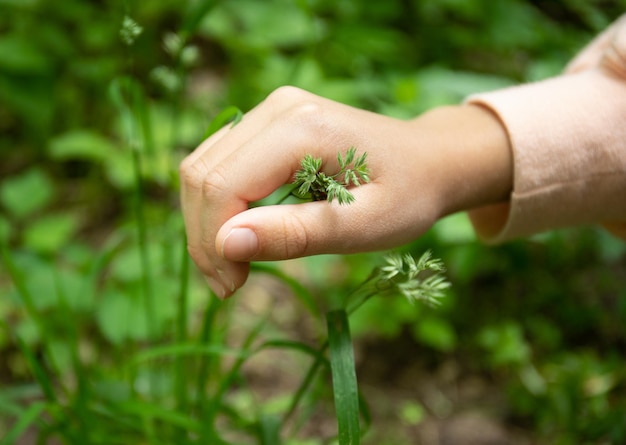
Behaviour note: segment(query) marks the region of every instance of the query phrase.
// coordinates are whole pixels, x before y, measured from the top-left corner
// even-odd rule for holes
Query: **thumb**
[[[216,237],[216,248],[222,257],[229,261],[244,262],[255,260],[281,260],[325,253],[352,253],[362,250],[362,240],[367,239],[363,232],[364,226],[360,221],[364,221],[361,209],[354,203],[349,206],[342,206],[337,203],[329,203],[324,201],[302,204],[270,206],[250,209],[234,216],[221,227]],[[355,234],[359,234],[360,242],[356,240]]]

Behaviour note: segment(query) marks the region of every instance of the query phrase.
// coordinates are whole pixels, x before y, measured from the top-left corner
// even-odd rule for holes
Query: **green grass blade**
[[[39,420],[46,407],[45,402],[37,402],[32,404],[22,413],[13,426],[0,441],[0,445],[8,445],[16,443],[21,434],[32,424]]]
[[[359,393],[359,404],[361,423],[361,435],[365,434],[370,427],[372,423],[372,419],[370,409],[367,401],[364,397],[362,393]]]
[[[279,445],[282,443],[280,437],[280,419],[274,416],[270,415],[261,415],[259,421],[258,428],[259,426],[260,444],[263,445]]]
[[[32,351],[24,341],[20,337],[16,337],[19,349],[26,359],[32,373],[40,387],[45,397],[49,402],[56,403],[57,399],[53,383],[50,379],[48,374],[40,364]]]
[[[234,106],[229,106],[220,112],[210,123],[205,132],[204,137],[206,139],[230,122],[232,122],[231,126],[233,126],[240,122],[243,116],[243,112],[238,108]]]
[[[315,359],[320,360],[323,364],[326,360],[323,354],[324,351],[312,347],[301,342],[288,340],[277,339],[275,340],[269,340],[262,343],[254,352],[259,352],[264,349],[274,348],[285,349],[290,349],[298,351],[311,356]]]
[[[317,356],[309,368],[302,382],[293,396],[289,406],[282,418],[282,425],[285,426],[294,414],[301,401],[317,375],[318,370],[320,369],[322,365],[329,365],[328,360],[322,355],[328,347],[328,341],[325,341],[317,351]]]
[[[327,313],[327,320],[330,358],[333,388],[338,429],[338,435],[339,445],[358,445],[360,441],[359,406],[359,398],[352,343],[346,310],[335,310]]]
[[[198,363],[198,367],[195,391],[196,395],[195,409],[199,412],[209,403],[206,392],[207,384],[211,375],[213,370],[219,370],[218,363],[214,363],[211,356],[205,355],[201,355]],[[223,306],[223,302],[211,294],[210,299],[205,311],[203,319],[203,324],[198,343],[200,345],[208,345],[215,342],[215,322],[219,309]]]
[[[135,401],[119,403],[117,406],[121,414],[133,415],[148,419],[161,422],[182,428],[191,433],[196,433],[200,431],[201,426],[199,422],[195,419],[182,413],[164,408],[151,402]]]
[[[161,346],[157,346],[141,351],[137,352],[130,362],[130,366],[137,366],[144,362],[170,357],[174,358],[178,357],[191,355],[200,356],[223,356],[225,355],[239,357],[246,357],[250,354],[237,349],[229,348],[219,345],[208,345],[193,343],[182,343],[180,344],[168,344]]]

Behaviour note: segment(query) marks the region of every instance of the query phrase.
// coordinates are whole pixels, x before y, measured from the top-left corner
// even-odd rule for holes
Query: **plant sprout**
[[[341,205],[352,203],[355,199],[352,193],[348,190],[348,186],[359,186],[363,183],[370,182],[370,172],[366,164],[367,152],[356,158],[356,147],[350,147],[344,155],[338,153],[337,158],[340,170],[335,175],[328,175],[322,171],[322,159],[307,154],[301,162],[301,168],[296,172],[292,194],[302,199],[310,198],[314,201],[327,200],[331,202],[336,199]]]
[[[432,258],[432,253],[429,249],[417,261],[409,254],[402,255],[394,252],[385,256],[386,265],[379,268],[377,276],[376,287],[383,294],[398,292],[407,298],[410,303],[422,302],[430,306],[438,306],[445,290],[451,286],[450,282],[441,274],[446,270],[441,259]]]

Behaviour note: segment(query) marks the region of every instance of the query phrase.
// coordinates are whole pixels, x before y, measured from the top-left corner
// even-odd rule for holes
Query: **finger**
[[[232,282],[223,278],[229,274],[224,272],[226,264],[213,264],[214,259],[207,255],[207,251],[213,252],[214,248],[211,241],[204,240],[203,233],[215,233],[217,227],[211,231],[210,220],[206,221],[203,217],[202,208],[204,200],[202,192],[206,178],[215,166],[224,160],[232,151],[236,150],[247,141],[254,137],[255,133],[265,126],[271,117],[271,113],[263,112],[261,104],[254,109],[247,113],[235,129],[230,123],[208,138],[192,153],[181,163],[180,171],[181,181],[181,203],[187,235],[189,253],[196,264],[205,276],[209,285],[219,297],[223,297],[230,293],[233,286]],[[247,275],[247,271],[242,266],[238,266],[238,275]]]
[[[422,227],[427,227],[427,222],[421,223],[412,216],[405,215],[398,211],[398,204],[386,197],[383,188],[378,184],[369,183],[354,191],[355,201],[347,206],[323,201],[303,204],[272,206],[250,209],[231,218],[220,229],[216,237],[216,247],[222,257],[230,261],[281,260],[311,255],[332,253],[341,254],[380,250],[403,244],[416,237]]]

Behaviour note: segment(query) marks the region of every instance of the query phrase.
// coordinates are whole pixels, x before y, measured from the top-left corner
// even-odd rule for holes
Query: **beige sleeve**
[[[508,133],[513,152],[514,168],[514,184],[509,202],[473,210],[468,213],[478,235],[484,242],[495,243],[552,229],[576,225],[602,223],[615,234],[626,238],[626,15],[599,36],[572,61],[563,75],[547,80],[469,97],[466,102],[488,107],[500,118]]]

